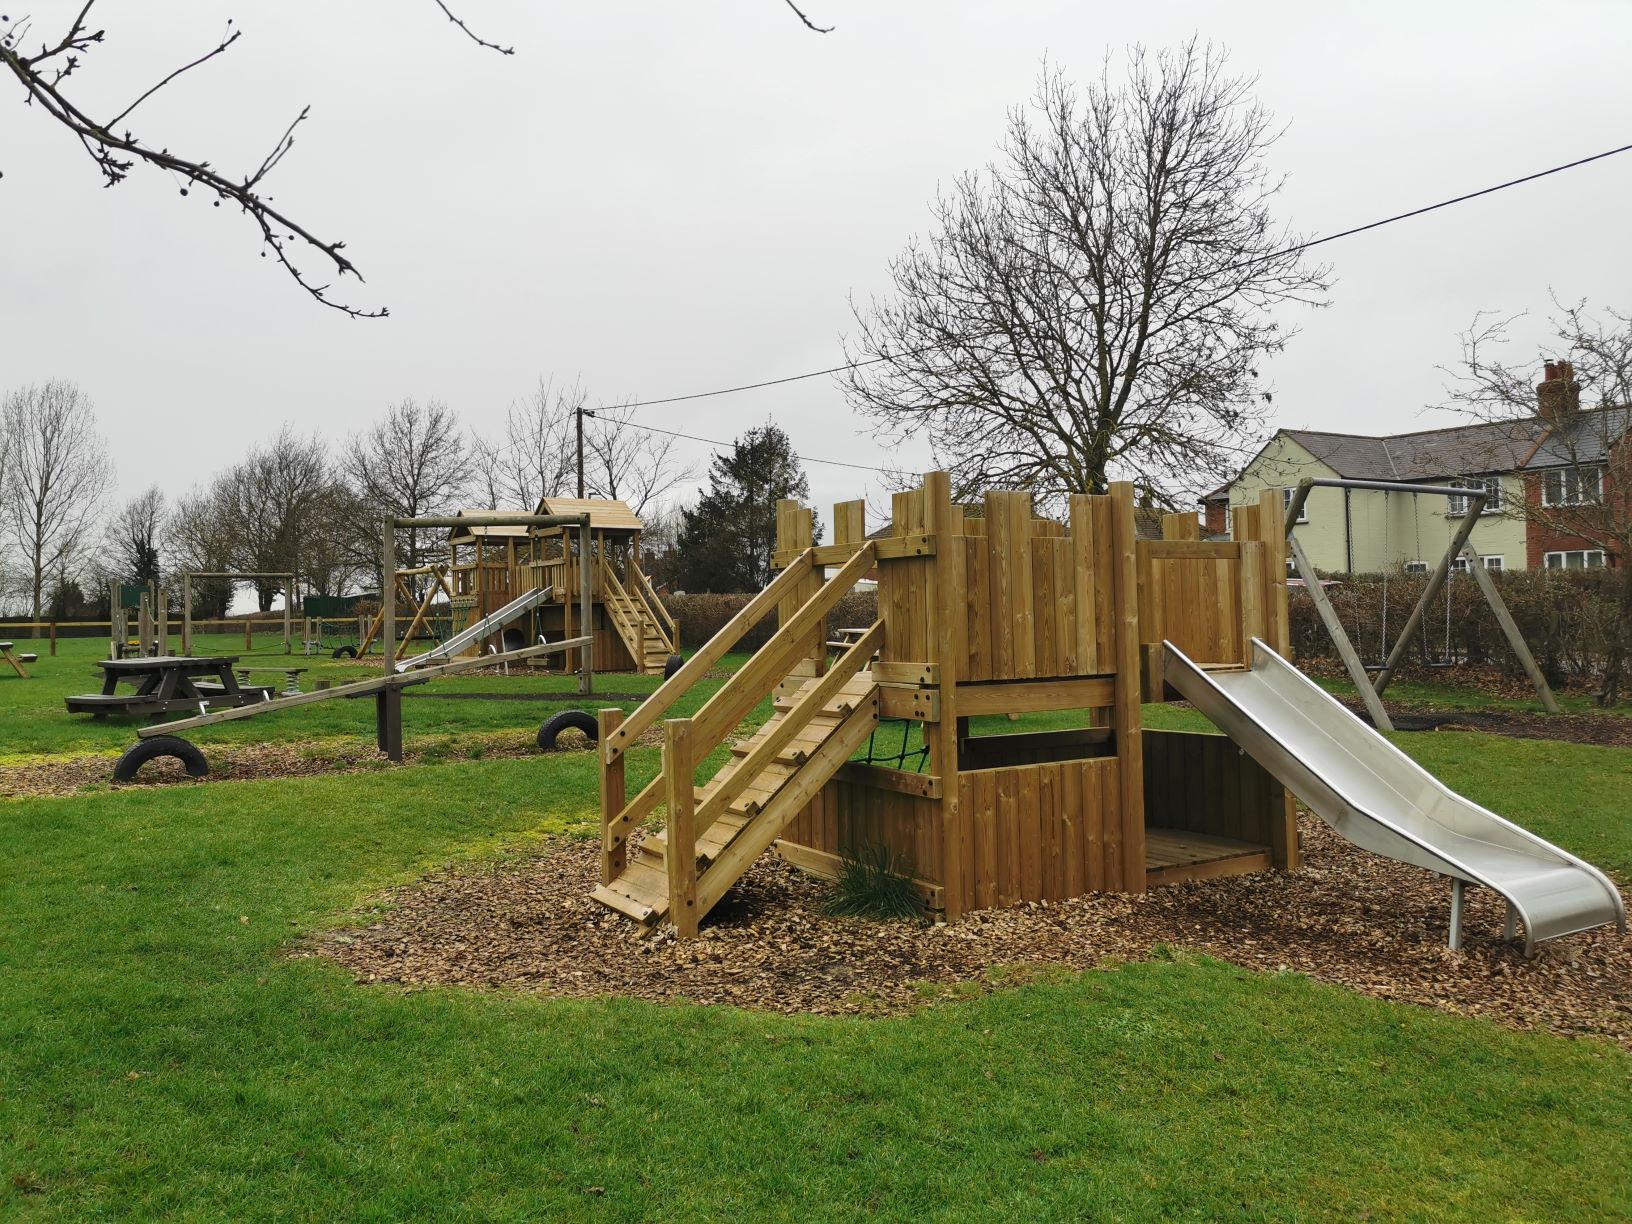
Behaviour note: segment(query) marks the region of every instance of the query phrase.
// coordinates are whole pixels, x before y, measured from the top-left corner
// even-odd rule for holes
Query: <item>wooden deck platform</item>
[[[1162,828],[1146,828],[1146,879],[1148,887],[1269,870],[1272,864],[1270,847],[1209,834]]]

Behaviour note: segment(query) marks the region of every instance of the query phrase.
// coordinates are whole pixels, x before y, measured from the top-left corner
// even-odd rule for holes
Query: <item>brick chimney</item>
[[[1544,379],[1536,388],[1539,418],[1552,425],[1559,425],[1570,419],[1580,410],[1580,388],[1573,375],[1573,364],[1567,360],[1545,362]]]

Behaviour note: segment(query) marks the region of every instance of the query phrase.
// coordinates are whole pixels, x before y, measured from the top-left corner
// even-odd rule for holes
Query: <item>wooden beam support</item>
[[[1464,546],[1463,555],[1480,589],[1532,684],[1545,710],[1550,714],[1561,713],[1556,699],[1529,647],[1473,545],[1470,541]]]
[[[958,715],[963,717],[1069,709],[1107,708],[1116,704],[1116,677],[1103,675],[1051,680],[966,682],[956,686]],[[1137,692],[1137,663],[1135,663],[1135,692]]]
[[[1116,572],[1104,578],[1113,583],[1113,621],[1115,628],[1116,677],[1112,723],[1115,733],[1119,781],[1120,867],[1123,891],[1139,893],[1146,889],[1144,826],[1145,822],[1139,663],[1139,627],[1134,489],[1130,482],[1113,482],[1109,489]]]
[[[1301,578],[1314,601],[1318,614],[1345,666],[1375,727],[1392,731],[1392,724],[1378,694],[1374,689],[1361,661],[1299,541],[1294,536],[1289,539],[1292,556]]]

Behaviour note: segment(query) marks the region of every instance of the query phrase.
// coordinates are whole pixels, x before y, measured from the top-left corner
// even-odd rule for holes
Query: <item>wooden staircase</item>
[[[709,879],[718,863],[736,868],[727,882],[711,881],[709,909],[752,861],[764,852],[834,773],[864,744],[877,723],[878,691],[869,673],[861,672],[843,685],[838,694],[785,735],[784,723],[820,681],[806,681],[785,711],[779,711],[750,739],[731,746],[732,757],[708,783],[693,790],[700,831],[695,840],[695,871],[700,879]],[[648,926],[669,917],[668,831],[648,833],[632,852],[623,873],[593,891],[594,898]]]
[[[673,622],[652,591],[646,590],[634,595],[619,580],[604,558],[600,563],[601,597],[610,619],[635,664],[638,675],[663,675],[668,658],[678,650],[678,636]],[[631,585],[637,588],[646,584],[645,576],[637,573]]]
[[[592,891],[596,900],[650,927],[668,918],[682,935],[696,934],[698,922],[872,734],[879,717],[879,689],[869,664],[885,639],[882,621],[871,626],[830,666],[825,665],[821,630],[828,611],[873,564],[873,546],[867,542],[825,585],[808,549],[624,722],[615,710],[602,719],[602,883]],[[782,628],[689,718],[666,719],[662,772],[625,803],[623,754],[762,617],[778,606],[783,610]],[[746,740],[729,745],[729,758],[703,786],[696,785],[697,766],[731,735],[747,715],[768,695],[774,696],[774,715]],[[629,836],[661,807],[666,809],[663,831],[650,831],[631,849]],[[794,675],[809,660],[821,675]]]

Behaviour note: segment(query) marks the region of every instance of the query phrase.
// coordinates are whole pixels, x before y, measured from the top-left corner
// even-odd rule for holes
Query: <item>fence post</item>
[[[666,839],[665,856],[669,887],[669,915],[678,936],[692,939],[698,932],[694,768],[691,753],[691,719],[666,720],[663,768],[666,785]]]
[[[600,747],[611,742],[611,738],[624,719],[624,712],[617,707],[598,710],[597,754],[600,758],[600,792],[602,823],[601,881],[607,885],[625,869],[627,861],[627,840],[624,835],[610,833],[610,826],[621,814],[626,804],[625,754],[619,752],[614,762],[608,764]]]
[[[57,655],[57,623],[54,618],[50,625],[49,650],[50,655],[54,657]]]
[[[252,616],[246,616],[244,623],[244,632],[245,640],[244,647],[246,652],[252,651],[253,647],[252,640]]]

